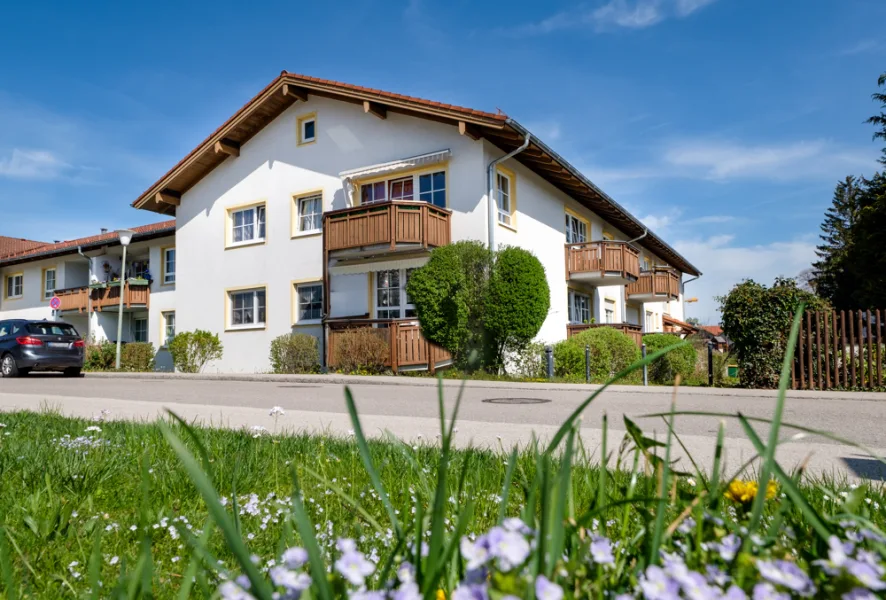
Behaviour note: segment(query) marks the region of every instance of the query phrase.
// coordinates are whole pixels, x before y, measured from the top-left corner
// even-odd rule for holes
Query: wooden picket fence
[[[837,388],[848,389],[873,389],[883,387],[884,338],[885,328],[879,310],[835,311],[806,311],[802,321],[792,371],[792,389],[825,390]]]

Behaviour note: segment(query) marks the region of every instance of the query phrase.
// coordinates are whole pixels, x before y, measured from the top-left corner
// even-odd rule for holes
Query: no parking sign
[[[50,305],[51,309],[55,310],[59,309],[61,305],[61,301],[59,297],[57,296],[53,296],[50,301]]]

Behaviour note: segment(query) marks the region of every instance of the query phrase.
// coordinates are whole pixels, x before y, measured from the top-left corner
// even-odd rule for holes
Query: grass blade
[[[676,394],[679,383],[679,377],[675,383],[674,392],[674,396],[672,400],[670,418],[668,424],[668,434],[665,449],[665,457],[661,467],[661,482],[658,494],[660,498],[656,511],[656,516],[650,546],[649,564],[657,564],[659,557],[659,549],[661,544],[668,502],[667,495],[669,487],[670,471],[670,460],[672,441],[672,436],[674,421],[674,412],[676,408]]]
[[[341,487],[334,483],[326,477],[318,473],[309,467],[303,466],[304,470],[310,475],[320,481],[355,510],[378,532],[384,533],[384,529],[366,509],[355,499],[346,493]]]
[[[507,512],[509,496],[517,461],[518,453],[516,445],[510,453],[500,496],[501,500],[499,507],[498,523],[501,524],[507,516]]]
[[[556,496],[551,504],[549,524],[550,536],[550,549],[548,553],[549,559],[545,571],[547,577],[551,578],[556,563],[562,555],[565,544],[565,522],[568,496],[571,480],[572,457],[575,441],[576,429],[572,428],[567,438],[565,452],[561,462],[556,491]]]
[[[9,553],[6,536],[6,532],[5,528],[0,528],[0,570],[2,574],[7,600],[17,600],[19,595],[12,564],[12,559]]]
[[[303,544],[309,558],[309,565],[313,582],[313,586],[322,600],[332,600],[333,596],[328,581],[322,553],[314,533],[314,529],[301,498],[302,494],[296,469],[293,464],[291,471],[294,489],[292,494],[293,516]]]

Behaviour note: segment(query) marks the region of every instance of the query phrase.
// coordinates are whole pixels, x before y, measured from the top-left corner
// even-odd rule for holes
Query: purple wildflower
[[[499,527],[494,527],[488,534],[489,553],[498,560],[498,566],[503,571],[508,571],[524,563],[528,556],[530,551],[530,546],[526,539],[521,535],[514,532],[507,531]]]
[[[420,600],[422,596],[419,591],[418,584],[411,582],[401,585],[400,587],[393,595],[393,600]]]
[[[527,535],[531,534],[533,531],[529,526],[525,524],[523,520],[515,517],[504,519],[502,525],[505,530]]]
[[[219,588],[220,597],[225,600],[254,600],[254,597],[234,582],[226,581]]]
[[[357,591],[349,594],[349,600],[386,600],[386,596],[384,592],[380,591]]]
[[[336,549],[343,554],[353,552],[357,550],[356,544],[354,540],[349,538],[339,538],[336,542]]]
[[[732,533],[722,538],[722,540],[714,546],[718,551],[721,559],[728,562],[733,560],[741,546],[741,539]]]
[[[791,600],[790,595],[786,593],[779,592],[771,583],[766,582],[762,582],[755,585],[752,596],[753,600]]]
[[[308,560],[308,554],[303,548],[297,547],[291,547],[283,552],[281,559],[284,564],[291,569],[297,569],[304,565]]]
[[[709,582],[717,585],[723,588],[730,580],[729,575],[721,569],[715,565],[707,565],[706,570],[707,578]]]
[[[855,588],[850,591],[846,593],[841,596],[842,600],[876,600],[876,596],[870,591],[863,588]]]
[[[605,537],[594,536],[590,548],[590,552],[593,562],[600,564],[605,564],[610,565],[614,563],[614,558],[612,550],[612,545],[609,539]]]
[[[539,575],[536,580],[535,588],[536,594],[536,598],[539,600],[562,600],[563,596],[563,591],[561,587],[547,579],[544,575]]]
[[[397,577],[401,584],[406,584],[411,583],[415,581],[415,569],[411,563],[407,562],[403,562],[399,567],[397,571]]]
[[[462,537],[460,544],[461,555],[468,561],[467,570],[475,570],[485,566],[490,557],[488,539],[486,536],[482,536],[473,542],[468,537]]]
[[[644,597],[648,600],[677,600],[679,597],[679,585],[658,566],[652,565],[647,568],[645,572],[640,578],[639,585]]]
[[[722,595],[722,600],[748,600],[748,596],[742,589],[735,585],[733,585]]]
[[[303,573],[297,573],[288,569],[284,566],[277,566],[270,569],[269,573],[271,580],[275,586],[284,587],[289,593],[287,597],[292,597],[296,598],[305,590],[310,587],[312,582],[311,577]]]
[[[783,586],[797,593],[801,596],[806,597],[813,595],[815,591],[815,587],[812,581],[806,573],[798,566],[794,563],[782,560],[770,561],[761,561],[757,561],[757,568],[763,578],[775,584]]]
[[[881,590],[886,589],[886,584],[880,578],[881,573],[872,565],[867,562],[851,559],[847,561],[847,569],[862,585],[871,590]]]
[[[375,565],[366,559],[362,553],[355,551],[344,553],[335,563],[335,568],[347,581],[356,586],[362,586],[365,582],[365,578],[373,573],[375,569]]]
[[[453,592],[451,598],[453,600],[488,600],[488,595],[486,586],[482,584],[474,585],[467,585],[461,584]]]

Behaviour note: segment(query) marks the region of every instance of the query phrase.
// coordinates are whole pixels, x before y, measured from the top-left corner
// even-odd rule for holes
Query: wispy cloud
[[[591,29],[598,32],[619,29],[644,29],[671,18],[685,18],[717,0],[610,0],[606,3],[592,5],[582,4],[574,8],[558,12],[539,21],[522,25],[504,32],[515,35],[543,35],[567,29]]]
[[[871,172],[877,165],[875,152],[847,147],[827,140],[804,140],[789,142],[750,144],[736,141],[701,138],[677,140],[663,144],[648,163],[615,167],[591,166],[587,168],[588,175],[599,184],[650,179],[682,178],[725,182],[739,180],[794,181],[803,179],[830,180],[850,172]]]
[[[838,53],[839,56],[851,56],[875,51],[881,48],[882,44],[878,40],[870,39],[864,39],[842,49]]]
[[[72,166],[51,152],[44,150],[30,150],[14,148],[7,158],[0,157],[0,177],[7,177],[13,179],[40,180],[49,180],[58,178],[72,170]]]

